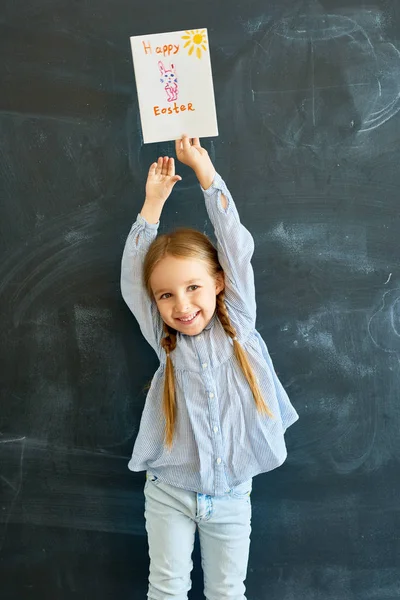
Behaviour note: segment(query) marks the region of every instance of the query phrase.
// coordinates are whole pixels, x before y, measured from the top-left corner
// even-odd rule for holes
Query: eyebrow
[[[202,282],[202,280],[198,278],[196,279],[194,279],[184,282],[184,285],[189,285],[193,284],[197,282]],[[154,291],[154,295],[158,295],[164,293],[168,291],[168,287],[167,289],[162,289]]]

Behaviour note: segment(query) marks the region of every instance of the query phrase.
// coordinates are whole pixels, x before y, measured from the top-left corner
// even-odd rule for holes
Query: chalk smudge
[[[367,273],[373,272],[375,268],[367,253],[366,236],[366,228],[362,225],[353,225],[335,226],[321,223],[311,224],[285,225],[281,222],[265,236],[270,239],[281,244],[286,250],[295,255],[301,254],[304,259],[311,262],[322,263],[331,262],[345,265],[349,270]]]

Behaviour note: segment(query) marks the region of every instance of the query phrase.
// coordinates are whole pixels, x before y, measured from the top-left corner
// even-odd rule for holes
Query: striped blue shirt
[[[251,390],[234,355],[232,341],[223,328],[216,314],[200,334],[193,336],[177,333],[177,345],[171,356],[174,367],[177,407],[177,418],[172,450],[164,446],[164,430],[165,422],[162,407],[166,355],[160,344],[163,336],[163,323],[155,302],[148,297],[142,282],[142,266],[147,250],[157,234],[158,224],[149,224],[140,214],[132,227],[126,242],[122,260],[121,285],[122,295],[138,322],[144,337],[156,352],[161,363],[152,380],[143,411],[139,430],[128,467],[133,471],[149,470],[164,482],[189,491],[213,495],[222,495],[235,486],[248,480],[257,474],[269,471],[281,465],[287,457],[284,431],[299,418],[275,372],[265,343],[255,328],[256,312],[254,277],[251,261],[255,243],[248,230],[242,225],[234,202],[222,178],[217,174],[210,188],[203,190],[207,212],[215,231],[219,261],[225,273],[225,301],[231,321],[237,332],[237,338],[246,351],[264,398],[274,416],[262,415],[257,410]],[[224,209],[221,202],[221,192],[226,196],[229,205]]]

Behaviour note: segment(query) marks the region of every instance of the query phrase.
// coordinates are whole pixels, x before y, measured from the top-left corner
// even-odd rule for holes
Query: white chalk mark
[[[253,35],[259,31],[266,23],[269,20],[264,16],[266,15],[262,15],[257,17],[251,18],[245,21],[242,17],[239,17],[239,21],[245,30],[247,34]]]
[[[386,286],[387,282],[388,284],[392,276],[392,273],[390,273],[388,278],[386,282],[385,283]]]
[[[25,436],[24,437],[18,438],[12,438],[4,440],[1,440],[0,438],[0,444],[11,443],[20,442],[18,441],[23,441],[27,438]]]
[[[399,81],[400,73],[400,52],[392,43],[382,42],[377,47],[377,52],[375,52],[375,58],[377,65],[377,85],[378,89],[374,108],[365,120],[364,125],[360,132],[365,132],[373,130],[385,123],[399,112],[400,108],[400,85]]]
[[[314,130],[314,134],[304,134],[312,137],[320,131],[319,114],[321,110],[325,113],[329,110],[330,98],[324,97],[324,104],[318,105],[319,92],[331,89],[343,90],[343,99],[349,97],[349,102],[343,102],[344,119],[349,125],[348,130],[355,136],[379,127],[393,117],[400,109],[400,52],[393,44],[385,41],[383,31],[376,37],[376,29],[383,24],[378,11],[372,11],[366,23],[355,13],[354,18],[341,15],[299,15],[283,19],[270,29],[261,42],[254,41],[270,59],[273,53],[280,52],[286,62],[293,62],[292,70],[297,68],[294,63],[298,62],[300,67],[308,58],[311,77],[308,88],[286,89],[268,89],[268,83],[263,82],[264,90],[256,91],[259,86],[253,85],[253,102],[263,101],[259,94],[269,94],[273,105],[265,116],[264,127],[280,135],[275,129],[281,122],[277,117],[281,114],[285,114],[286,140],[290,145],[300,143],[307,145],[307,140],[299,140],[295,132],[300,128],[301,132],[307,125]],[[329,42],[342,37],[342,51],[338,57],[337,72],[343,76],[336,86],[325,86],[326,78],[320,71],[324,59],[328,65]],[[300,93],[307,94],[308,106],[302,98],[293,98],[294,103],[301,102],[301,119],[290,104],[290,95]],[[292,121],[288,124],[286,110],[294,115]],[[276,72],[276,78],[271,77],[270,82],[283,81]],[[371,20],[375,14],[377,21],[372,27]],[[359,115],[360,119],[354,120],[354,112]],[[280,94],[283,102],[278,102]],[[284,39],[291,40],[288,45]],[[289,75],[285,80],[290,81]],[[354,78],[359,79],[353,83]],[[268,122],[272,120],[270,127]]]
[[[382,299],[382,303],[380,307],[370,318],[368,324],[368,333],[373,344],[378,348],[387,353],[393,354],[394,353],[399,353],[398,343],[397,338],[400,338],[400,333],[397,328],[395,321],[394,315],[397,305],[400,304],[400,296],[396,297],[392,303],[388,306],[386,306],[386,296],[392,293],[394,294],[399,292],[398,288],[393,290],[389,290],[384,293]],[[373,336],[376,334],[372,332],[372,323],[374,320],[378,320],[378,327],[377,332],[381,332],[385,345],[383,345]],[[389,317],[391,330],[387,330],[385,327],[388,321],[387,314],[384,314],[384,311],[389,312]],[[394,348],[389,347],[394,341]],[[382,313],[379,321],[379,313]],[[394,332],[395,338],[393,339],[392,335]]]
[[[0,474],[0,479],[8,485],[12,490],[16,491],[17,489],[10,481]]]
[[[325,41],[344,36],[349,36],[358,28],[358,24],[350,18],[339,15],[329,14],[323,17],[319,16],[298,15],[295,17],[297,21],[301,20],[302,29],[293,27],[294,17],[283,18],[273,29],[275,34],[290,40],[300,40]]]
[[[348,269],[357,272],[371,273],[376,269],[375,265],[369,260],[366,247],[365,228],[361,226],[334,227],[324,224],[314,225],[299,224],[287,225],[281,222],[266,234],[265,239],[270,239],[282,245],[288,253],[297,255],[301,253],[303,257],[317,264],[334,262],[345,264]]]
[[[324,325],[327,317],[327,312],[322,310],[312,315],[305,321],[296,321],[296,340],[292,343],[297,347],[307,347],[316,349],[330,364],[335,364],[339,370],[350,375],[366,376],[374,374],[374,368],[357,362],[357,355],[352,356],[339,350],[336,346],[334,337],[331,331],[327,330]],[[342,311],[340,316],[343,317]]]
[[[393,304],[393,305],[390,316],[390,321],[392,328],[394,332],[397,337],[400,337],[400,332],[395,321],[395,310],[398,304],[400,305],[400,298],[398,297]]]

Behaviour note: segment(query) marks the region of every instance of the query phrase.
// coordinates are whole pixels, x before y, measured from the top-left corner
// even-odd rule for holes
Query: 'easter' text
[[[160,108],[160,106],[154,106],[153,108],[155,117],[156,116],[163,115],[183,112],[187,110],[192,111],[196,110],[193,107],[192,103],[188,103],[187,105],[181,104],[183,105],[178,106],[176,102],[171,106],[165,107]]]

